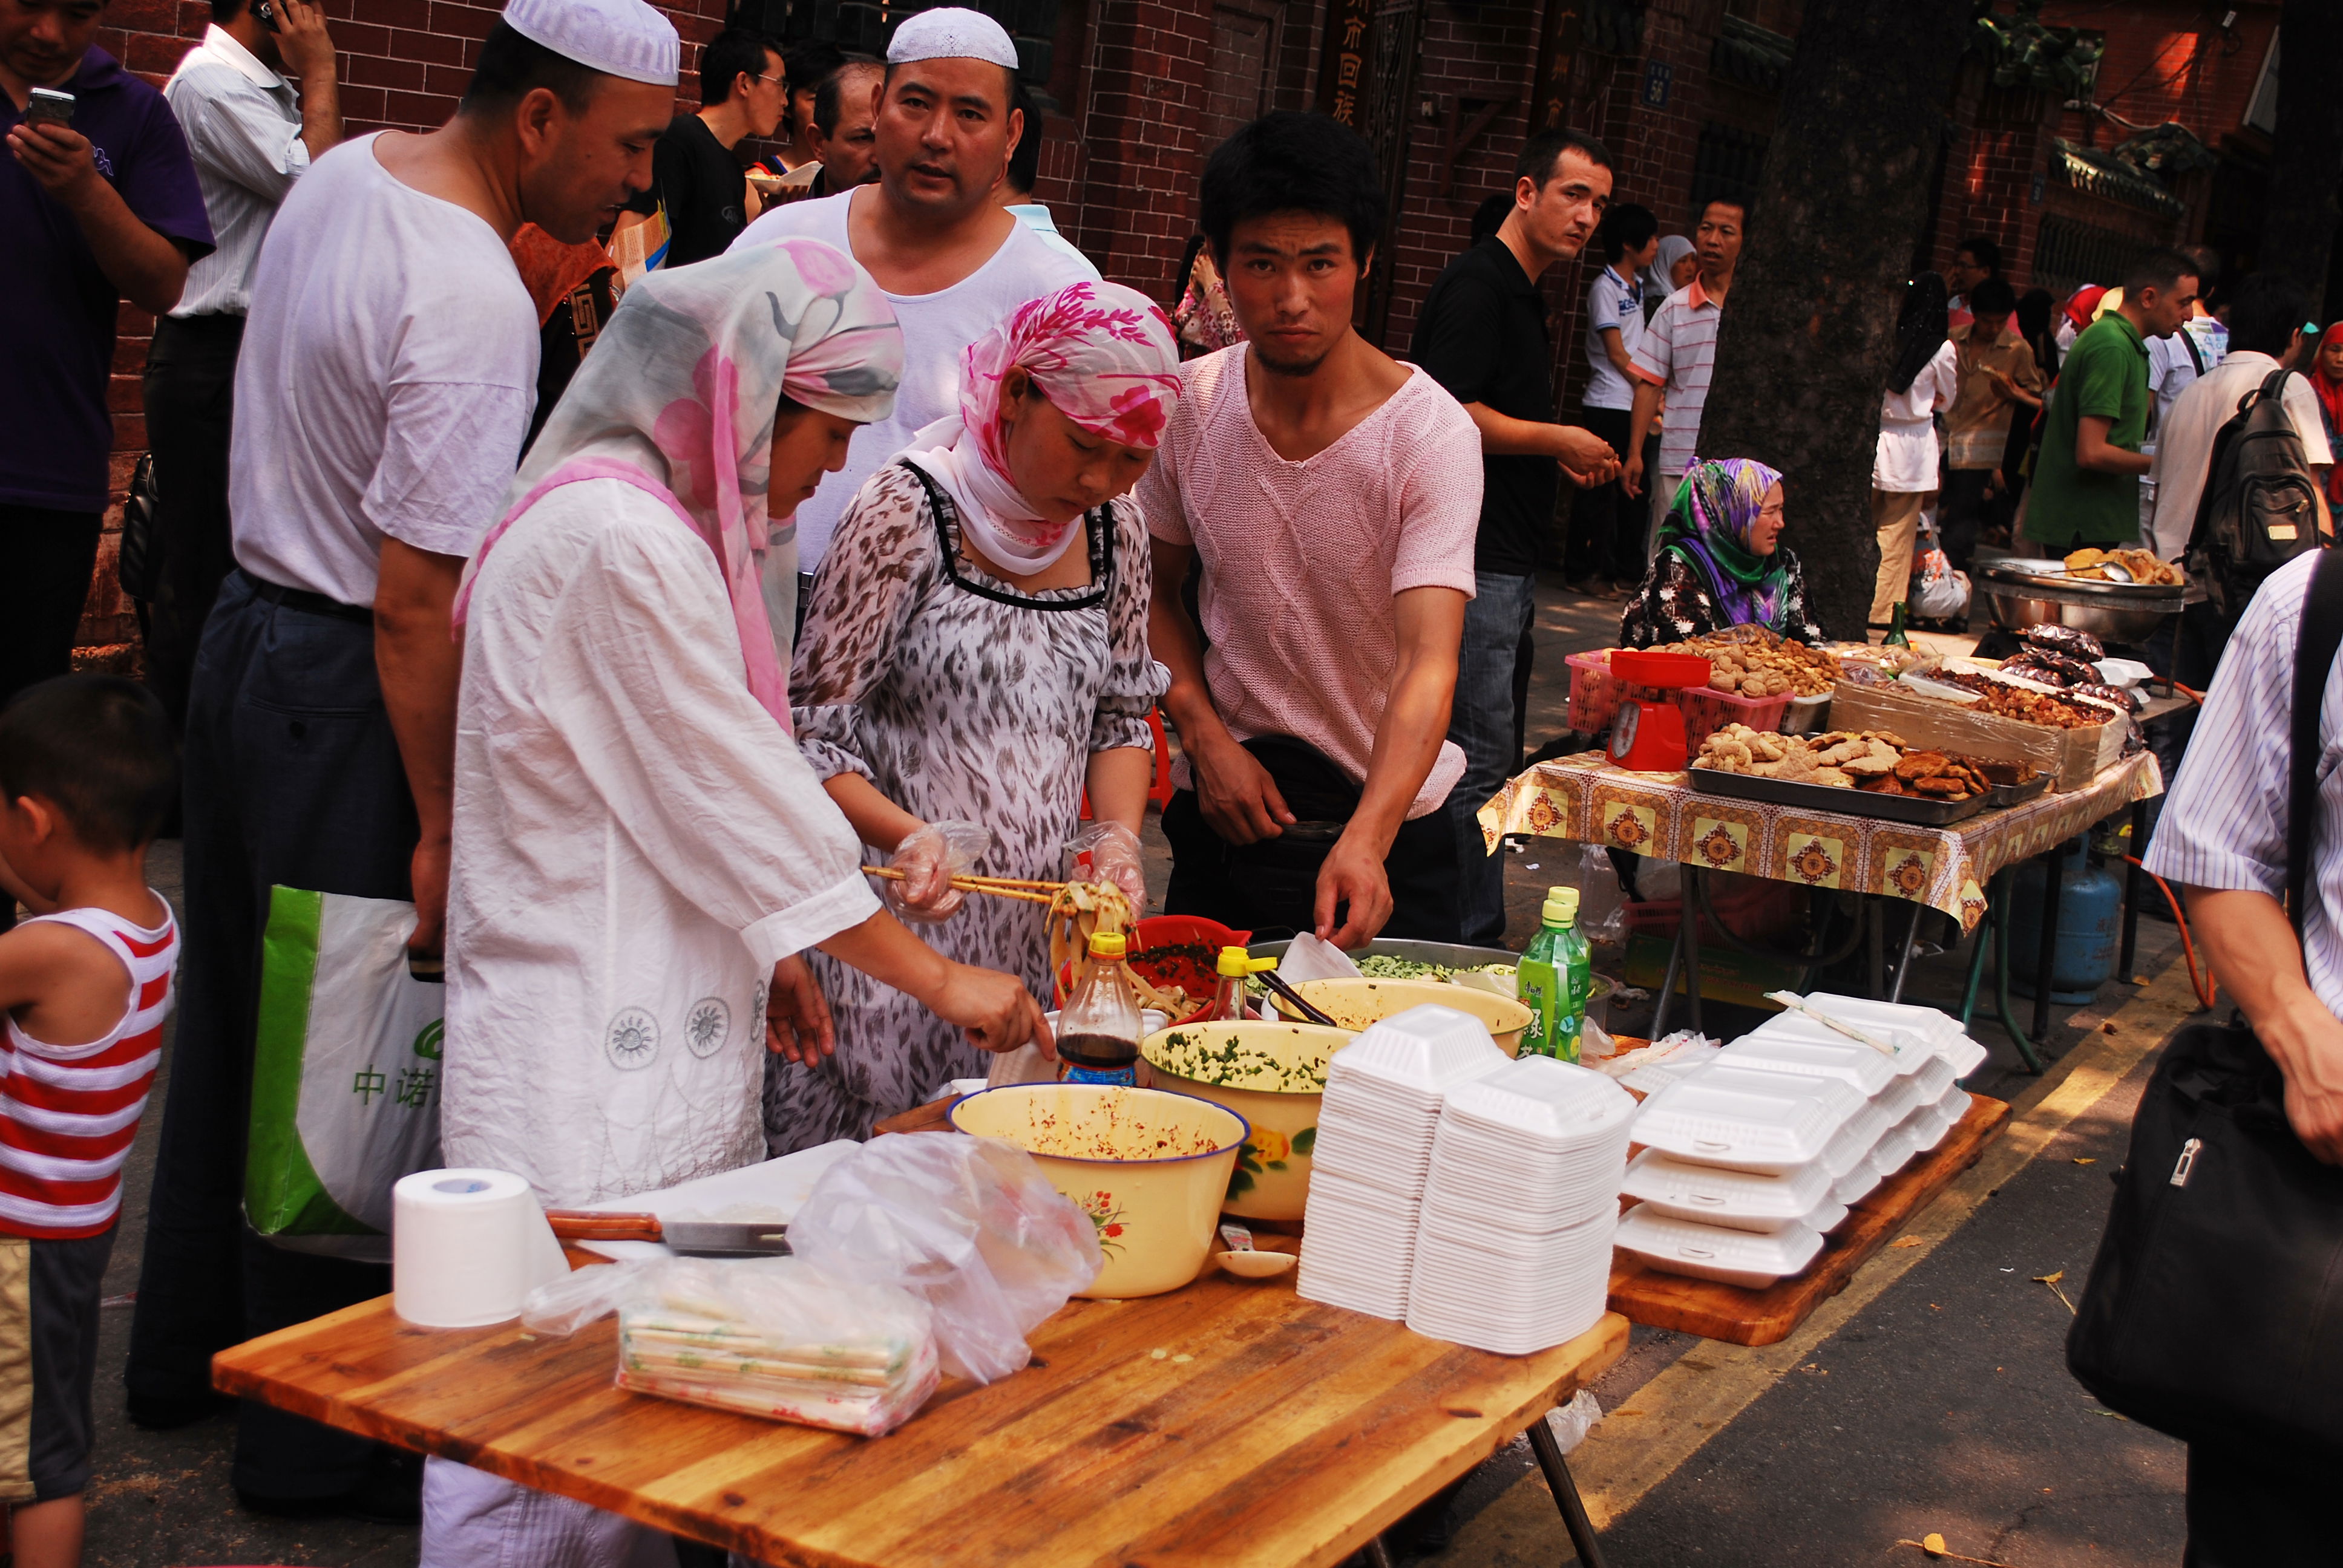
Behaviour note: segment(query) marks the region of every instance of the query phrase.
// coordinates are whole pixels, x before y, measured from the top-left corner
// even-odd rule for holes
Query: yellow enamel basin
[[[1295,991],[1345,1030],[1359,1030],[1411,1008],[1429,1004],[1452,1008],[1479,1019],[1508,1057],[1517,1055],[1522,1036],[1532,1018],[1530,1010],[1518,1000],[1477,989],[1434,980],[1343,978],[1304,981],[1294,986]],[[1279,1011],[1293,1018],[1291,1005],[1282,998],[1275,998]]]
[[[971,1135],[1002,1139],[1027,1150],[1054,1186],[1092,1219],[1104,1257],[1101,1271],[1080,1296],[1120,1300],[1170,1292],[1191,1282],[1204,1268],[1224,1191],[1250,1129],[1242,1115],[1203,1099],[1157,1090],[1073,1083],[1038,1083],[988,1089],[957,1101],[948,1113],[954,1127]]]
[[[1289,1222],[1303,1217],[1328,1058],[1356,1037],[1350,1031],[1307,1024],[1247,1020],[1185,1024],[1151,1034],[1141,1047],[1159,1087],[1209,1100],[1242,1116],[1252,1128],[1230,1179],[1222,1211],[1249,1218]]]

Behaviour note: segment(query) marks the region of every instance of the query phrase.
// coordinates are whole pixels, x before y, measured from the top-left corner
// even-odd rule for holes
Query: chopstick
[[[1891,1058],[1900,1055],[1897,1048],[1859,1029],[1806,1003],[1805,1000],[1793,992],[1780,990],[1765,994],[1765,998],[1813,1019],[1840,1034],[1872,1048]]]
[[[1259,971],[1258,978],[1270,989],[1291,1004],[1305,1021],[1326,1027],[1341,1027],[1333,1019],[1302,997],[1291,983],[1277,975],[1273,970]]]
[[[955,877],[950,879],[950,886],[957,890],[979,893],[1047,905],[1054,901],[1054,893],[1031,890],[1062,887],[1046,882],[1022,883],[1002,879]],[[904,880],[905,873],[896,868],[863,866],[864,873],[890,880]]]

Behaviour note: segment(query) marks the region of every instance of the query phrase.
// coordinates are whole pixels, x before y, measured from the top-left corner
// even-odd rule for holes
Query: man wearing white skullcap
[[[167,1427],[213,1412],[208,1363],[216,1350],[388,1291],[387,1238],[350,1238],[337,1256],[282,1249],[246,1224],[242,1204],[264,944],[272,886],[414,903],[413,961],[436,964],[445,917],[458,658],[448,612],[458,577],[511,479],[535,399],[539,324],[507,244],[526,221],[568,243],[588,239],[650,176],[650,146],[672,112],[679,52],[675,28],[642,0],[517,0],[488,36],[457,115],[431,134],[387,132],[346,142],[319,157],[281,206],[259,251],[237,375],[228,470],[235,570],[214,603],[193,680],[185,739],[187,943],[179,983],[197,1001],[183,1010],[163,1124],[127,1378],[134,1420]],[[286,1514],[415,1519],[421,1468],[411,1458],[254,1402],[245,1404],[232,1482],[247,1507]]]
[[[847,460],[799,509],[794,526],[777,528],[766,558],[768,610],[786,666],[793,630],[833,530],[863,483],[925,425],[957,409],[961,359],[968,348],[1025,302],[1098,275],[1083,262],[1059,254],[996,204],[1011,154],[1025,127],[1013,104],[1017,48],[998,22],[972,9],[940,6],[906,17],[891,40],[875,126],[879,183],[773,209],[748,226],[735,249],[789,235],[817,238],[851,253],[885,289],[903,330],[906,366],[892,417],[863,427],[854,437]]]

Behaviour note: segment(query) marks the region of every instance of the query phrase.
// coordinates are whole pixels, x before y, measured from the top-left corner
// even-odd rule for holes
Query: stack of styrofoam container
[[[1937,1010],[1818,994],[1807,1001],[1894,1048],[1891,1055],[1795,1012],[1785,1013],[1723,1050],[1714,1065],[1646,1102],[1636,1125],[1635,1140],[1652,1147],[1631,1166],[1622,1191],[1641,1201],[1622,1221],[1618,1243],[1661,1269],[1758,1286],[1805,1269],[1821,1250],[1821,1234],[1844,1221],[1846,1210],[1921,1151],[1935,1148],[1968,1106],[1955,1081],[1981,1063],[1985,1052]],[[1785,1107],[1752,1091],[1767,1078],[1780,1085],[1803,1084],[1845,1111],[1810,1161],[1785,1162],[1782,1149],[1811,1147],[1783,1132]]]
[[[1619,1187],[1636,1104],[1631,1095],[1599,1072],[1543,1056],[1528,1056],[1450,1091],[1441,1115],[1423,1196],[1406,1323],[1419,1333],[1499,1353],[1524,1354],[1560,1344],[1594,1326],[1605,1310]]]
[[[1315,1138],[1296,1290],[1302,1297],[1395,1321],[1407,1316],[1421,1204],[1444,1096],[1450,1090],[1506,1065],[1507,1059],[1478,1020],[1455,1009],[1423,1005],[1377,1023],[1332,1057]]]

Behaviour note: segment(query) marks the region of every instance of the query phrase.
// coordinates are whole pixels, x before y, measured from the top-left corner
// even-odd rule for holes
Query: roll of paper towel
[[[394,1187],[393,1222],[394,1308],[400,1319],[418,1326],[456,1328],[483,1326],[516,1318],[529,1290],[568,1273],[567,1262],[529,1184],[518,1175],[496,1170],[458,1168],[420,1171],[401,1179]]]

